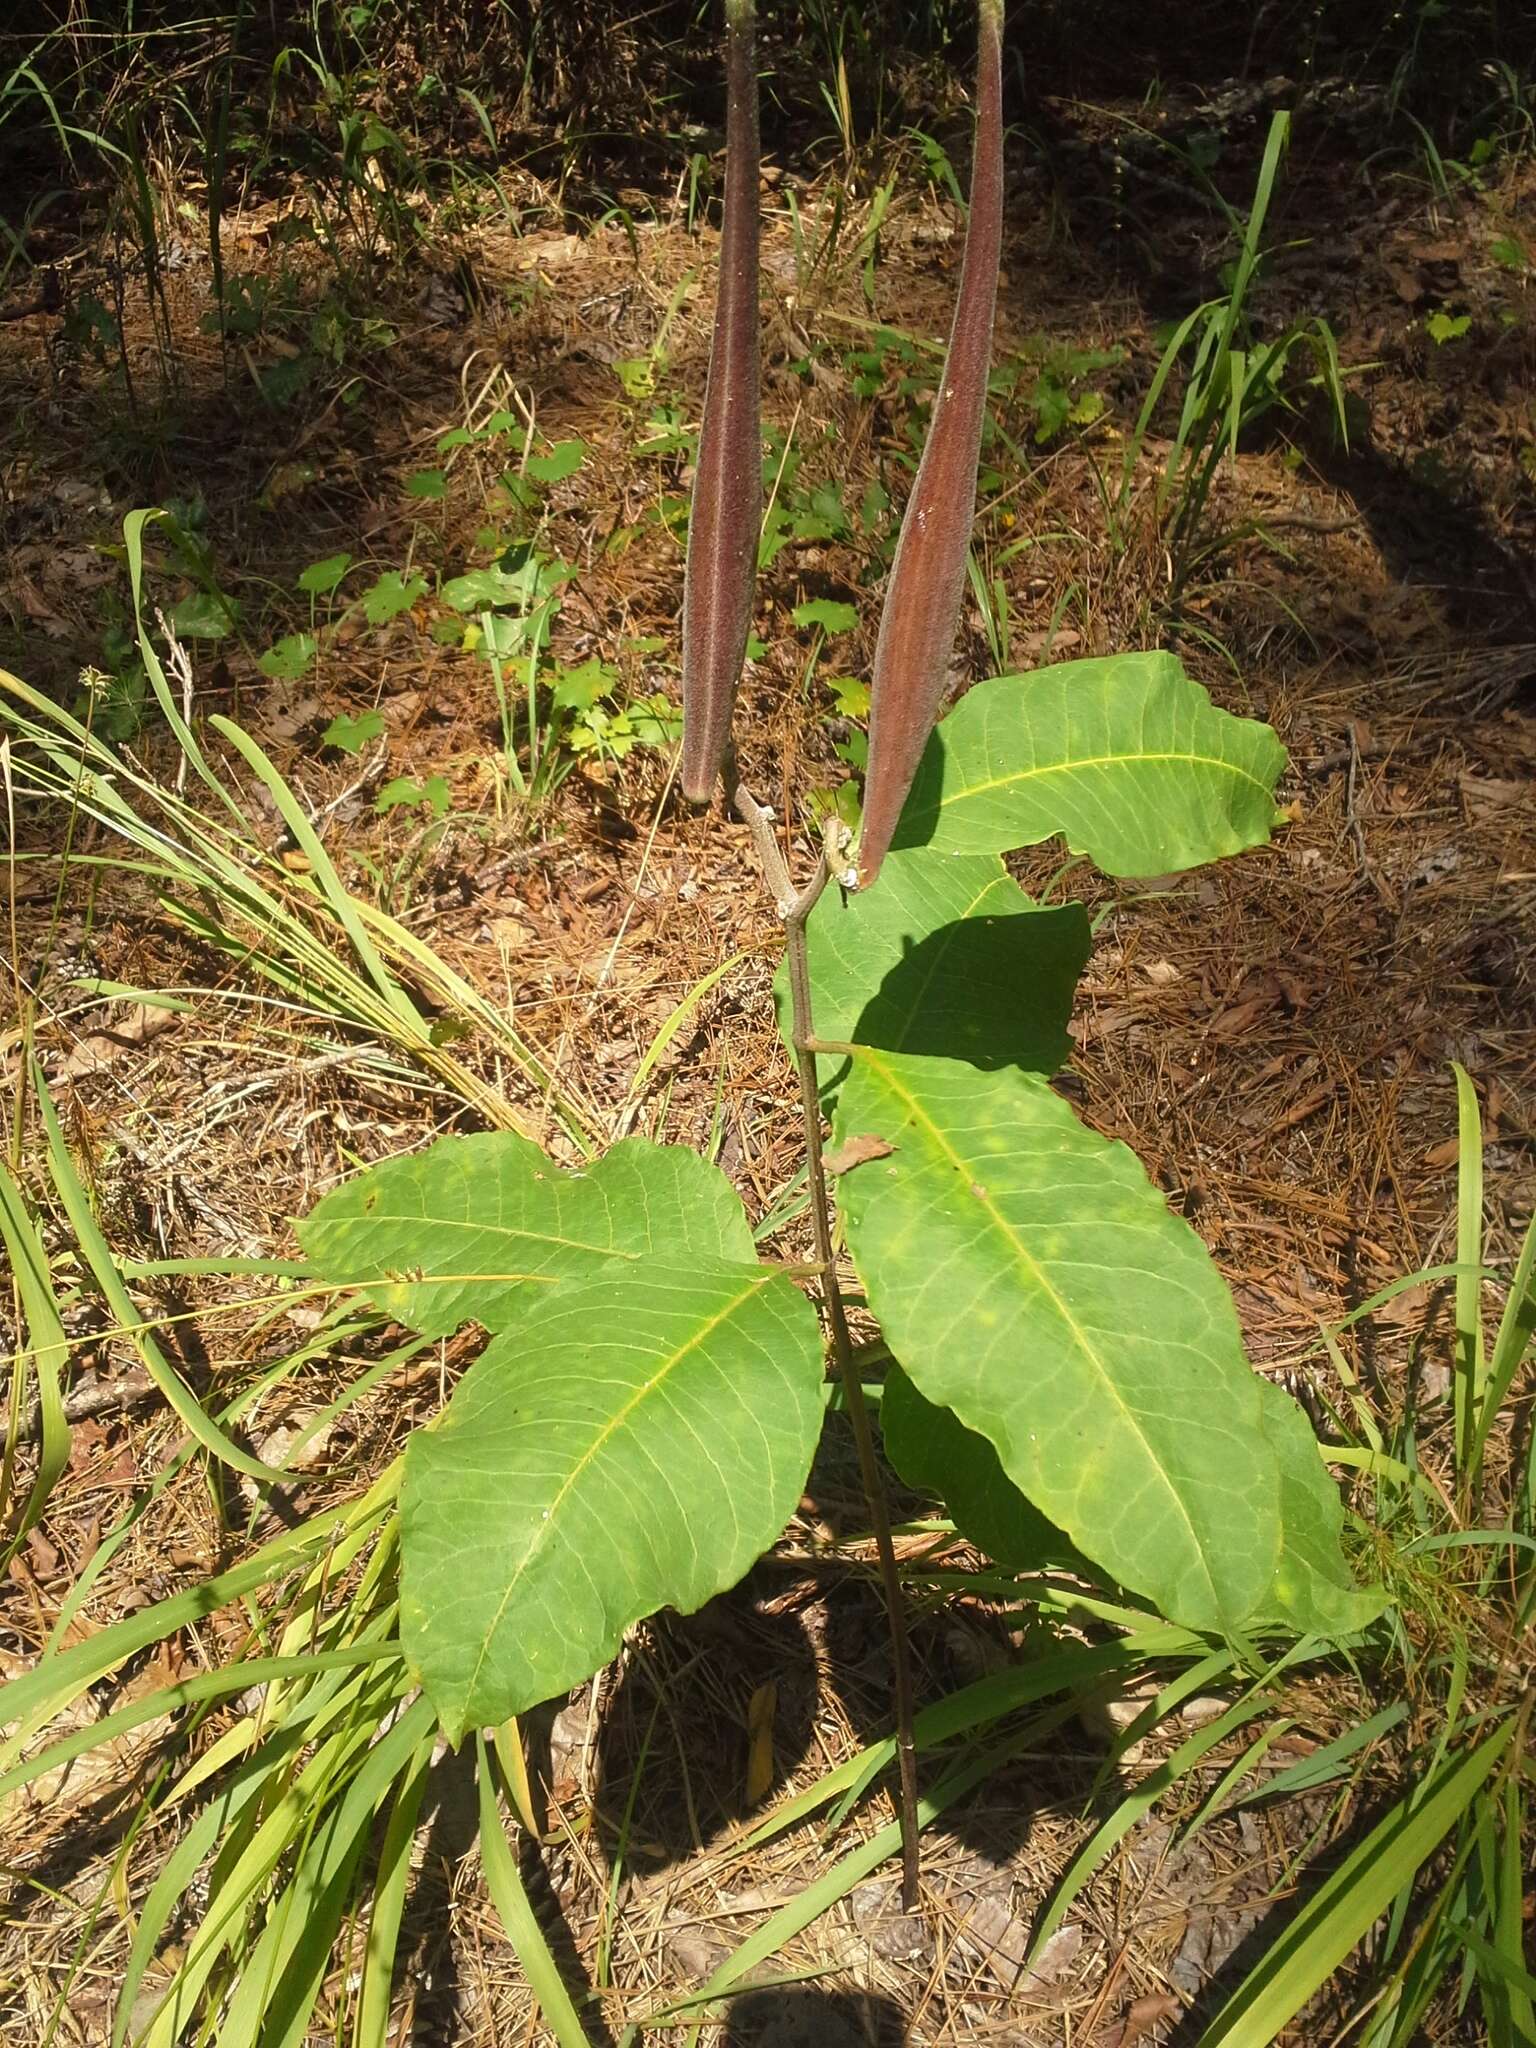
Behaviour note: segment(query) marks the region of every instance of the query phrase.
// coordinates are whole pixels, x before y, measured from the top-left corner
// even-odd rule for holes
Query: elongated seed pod
[[[872,684],[867,775],[859,852],[859,880],[867,887],[877,876],[944,696],[965,580],[994,323],[1003,209],[1001,58],[1003,0],[979,0],[976,135],[966,242],[950,341],[923,454],[904,516],[877,642]]]
[[[760,410],[759,245],[759,132],[754,0],[726,0],[727,158],[718,293],[688,537],[683,608],[683,738],[680,781],[686,799],[707,803],[722,769],[751,618],[762,503]]]

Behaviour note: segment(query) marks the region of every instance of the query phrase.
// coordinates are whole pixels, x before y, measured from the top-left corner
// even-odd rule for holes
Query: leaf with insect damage
[[[1140,876],[1179,871],[1265,843],[1277,818],[1273,789],[1285,763],[1285,751],[1269,726],[1222,711],[1170,652],[1151,652],[1088,659],[980,683],[946,716],[930,742],[901,819],[896,845],[952,855],[999,853],[1060,835],[1071,852],[1085,854],[1108,874]]]

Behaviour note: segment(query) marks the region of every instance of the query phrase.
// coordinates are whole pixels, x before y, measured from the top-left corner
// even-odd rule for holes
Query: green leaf
[[[1441,308],[1430,315],[1425,324],[1432,340],[1439,346],[1464,337],[1470,329],[1471,321],[1470,315],[1453,316]]]
[[[427,585],[424,578],[413,573],[408,579],[398,571],[392,570],[383,573],[363,596],[362,603],[365,618],[369,624],[376,626],[387,624],[407,611],[426,593]]]
[[[1337,1638],[1360,1631],[1381,1612],[1387,1601],[1383,1592],[1357,1588],[1340,1551],[1343,1514],[1338,1489],[1324,1465],[1313,1429],[1299,1405],[1283,1388],[1263,1378],[1259,1382],[1264,1411],[1264,1428],[1278,1461],[1283,1539],[1273,1596],[1281,1615],[1298,1633]]]
[[[881,1433],[890,1462],[906,1484],[943,1500],[958,1529],[999,1564],[1013,1570],[1038,1569],[1047,1564],[1083,1566],[1070,1541],[1041,1514],[1009,1479],[991,1442],[963,1426],[952,1411],[929,1402],[900,1368],[893,1365],[886,1376],[880,1410]]]
[[[1052,1074],[1070,1054],[1069,1021],[1074,993],[1090,947],[1088,916],[1080,904],[1042,909],[1013,882],[996,856],[948,856],[917,848],[887,856],[878,888],[850,895],[827,889],[808,922],[807,937],[818,1036],[892,1051],[950,1056],[988,1069],[1012,1065]],[[782,1030],[788,1032],[787,977],[781,968],[776,987]],[[826,1056],[819,1063],[824,1086],[840,1077],[846,1063]]]
[[[534,642],[534,653],[545,643],[547,620],[543,611],[529,614],[482,611],[478,622],[459,629],[465,649],[483,652],[489,658],[508,661],[528,653],[530,640]]]
[[[655,364],[649,356],[616,360],[611,366],[627,397],[633,401],[641,400],[651,395],[655,387]]]
[[[298,1229],[300,1244],[322,1275],[338,1284],[389,1283],[370,1290],[383,1312],[428,1336],[445,1336],[472,1319],[495,1331],[511,1323],[532,1287],[589,1270],[616,1257],[639,1264],[653,1258],[750,1264],[756,1253],[741,1203],[723,1173],[690,1149],[626,1138],[590,1167],[568,1172],[554,1165],[537,1145],[515,1134],[499,1132],[445,1138],[418,1154],[391,1159],[363,1172],[324,1197]]]
[[[235,629],[239,608],[235,602],[216,592],[197,591],[178,602],[170,612],[170,625],[179,638],[217,640],[229,636]]]
[[[859,625],[859,613],[852,604],[830,600],[817,599],[803,602],[793,608],[792,617],[795,624],[801,628],[818,627],[828,634],[842,634],[853,630]]]
[[[1260,1383],[1247,1364],[1230,1298],[1198,1237],[1170,1213],[1129,1150],[1086,1130],[1040,1076],[1010,1070],[987,1075],[955,1062],[860,1049],[834,1121],[837,1142],[868,1134],[892,1149],[842,1174],[837,1193],[855,1263],[888,1342],[921,1392],[992,1442],[1010,1479],[1093,1560],[1185,1627],[1230,1632],[1253,1616],[1275,1581],[1281,1542],[1279,1466],[1264,1426]]]
[[[867,717],[870,706],[870,691],[868,683],[863,679],[845,676],[839,676],[826,679],[826,687],[833,696],[839,714],[847,718],[860,719]]]
[[[406,494],[411,497],[424,500],[440,500],[446,496],[447,480],[444,470],[432,468],[412,473],[406,478],[405,485]]]
[[[737,1581],[780,1532],[800,1497],[822,1418],[822,1343],[812,1306],[784,1275],[696,1259],[684,1265],[623,1265],[561,1287],[493,1342],[460,1383],[439,1426],[416,1434],[407,1447],[402,1499],[401,1631],[405,1649],[451,1740],[561,1694],[609,1660],[631,1624],[667,1605],[688,1613]]]
[[[928,745],[893,842],[953,853],[999,853],[1061,834],[1073,853],[1086,854],[1111,875],[1150,875],[1185,869],[1268,841],[1275,814],[1273,790],[1286,756],[1271,728],[1221,711],[1170,653],[1126,654],[1060,664],[1034,674],[993,679],[975,686],[940,724]]]
[[[493,564],[450,579],[440,590],[443,601],[461,613],[510,605],[523,606],[530,596],[528,578],[522,571],[510,573]]]
[[[258,658],[258,669],[267,677],[277,680],[298,680],[306,672],[317,650],[317,638],[307,631],[283,637]]]
[[[335,747],[349,755],[356,755],[371,741],[379,737],[385,730],[384,716],[376,709],[369,709],[357,714],[339,714],[330,721],[322,735],[322,744]]]
[[[299,576],[297,586],[300,590],[313,595],[327,595],[333,593],[345,576],[353,561],[350,554],[343,551],[309,565]]]
[[[446,778],[435,774],[424,783],[408,776],[392,778],[381,787],[375,798],[374,808],[377,813],[383,814],[397,808],[427,804],[438,818],[445,815],[451,804],[451,792]]]
[[[569,438],[554,443],[547,454],[529,456],[523,465],[523,472],[530,481],[546,486],[565,480],[580,470],[587,453],[587,444],[579,438]]]
[[[552,691],[552,700],[556,707],[564,709],[588,710],[614,690],[619,679],[617,669],[595,656],[573,668],[559,670]]]

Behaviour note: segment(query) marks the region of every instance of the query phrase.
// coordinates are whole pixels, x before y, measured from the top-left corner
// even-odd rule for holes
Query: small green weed
[[[1313,374],[1304,383],[1326,395],[1344,445],[1348,440],[1344,378],[1332,329],[1320,318],[1291,325],[1271,340],[1258,337],[1249,299],[1261,267],[1263,233],[1289,135],[1289,115],[1277,113],[1272,120],[1251,209],[1241,225],[1241,241],[1222,296],[1199,305],[1169,332],[1150,388],[1126,447],[1118,487],[1101,487],[1112,538],[1124,546],[1126,518],[1135,492],[1135,466],[1164,398],[1183,383],[1170,449],[1155,494],[1155,511],[1171,566],[1171,599],[1176,605],[1195,567],[1223,545],[1223,536],[1202,537],[1206,508],[1223,459],[1234,459],[1241,441],[1262,419],[1289,406],[1288,382],[1296,361],[1307,361]]]

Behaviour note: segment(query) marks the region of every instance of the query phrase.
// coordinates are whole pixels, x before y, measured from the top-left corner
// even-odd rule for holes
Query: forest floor
[[[1171,640],[1220,703],[1273,723],[1290,754],[1275,844],[1212,870],[1126,889],[1044,847],[1011,863],[1027,889],[1084,897],[1098,921],[1063,1084],[1092,1125],[1127,1142],[1205,1238],[1234,1291],[1252,1356],[1322,1412],[1342,1393],[1316,1340],[1381,1287],[1455,1255],[1458,1060],[1483,1100],[1490,1249],[1507,1257],[1536,1198],[1536,250],[1518,239],[1536,174],[1515,158],[1442,192],[1419,166],[1365,172],[1346,112],[1320,98],[1299,115],[1252,317],[1263,334],[1323,318],[1348,375],[1348,448],[1311,390],[1221,471],[1179,594],[1155,494],[1168,439],[1148,438],[1108,519],[1164,322],[1209,296],[1232,236],[1197,184],[1137,151],[1131,111],[1056,104],[1049,149],[1016,152],[997,334],[998,386],[976,546],[993,597],[964,618],[960,679]],[[367,316],[341,305],[294,193],[267,194],[224,221],[225,300],[258,309],[225,346],[209,329],[210,253],[188,223],[154,308],[131,277],[121,310],[131,398],[115,350],[50,311],[0,324],[0,662],[64,703],[96,669],[94,711],[147,773],[173,786],[178,763],[124,656],[123,517],[174,500],[180,525],[146,535],[149,596],[182,623],[192,712],[238,719],[296,791],[348,889],[384,907],[513,1023],[554,1081],[543,1087],[442,1005],[443,1041],[558,1158],[636,1129],[716,1156],[759,1219],[786,1205],[797,1168],[797,1113],[770,1002],[779,934],[741,827],[676,803],[668,773],[688,464],[707,355],[714,229],[690,224],[688,194],[628,194],[623,218],[573,224],[509,179],[507,214],[461,222],[378,282]],[[110,1245],[125,1260],[287,1254],[292,1220],[355,1167],[477,1122],[449,1081],[343,1023],[295,1016],[247,962],[198,941],[84,819],[62,861],[57,814],[22,809],[6,907],[18,1017],[0,1052],[19,1085],[24,1009]],[[553,1713],[541,1735],[551,1908],[613,2027],[686,1994],[830,1854],[813,1827],[738,1859],[754,1707],[773,1716],[772,1798],[839,1762],[887,1726],[889,1663],[867,1550],[829,1547],[860,1520],[846,1471],[827,1469],[773,1558],[703,1615],[642,1626],[612,1671]],[[813,1989],[753,1991],[721,2038],[763,2044],[1185,2041],[1292,1884],[1292,1858],[1355,1817],[1308,1797],[1182,1830],[1208,1778],[1135,1826],[1030,1971],[1029,1920],[1088,1834],[1113,1703],[1006,1766],[926,1840],[921,1910],[906,1917],[879,1869],[771,1960]],[[738,723],[744,778],[777,809],[801,873],[811,860],[809,795],[845,782],[913,431],[953,293],[960,215],[911,152],[877,224],[867,180],[830,243],[834,190],[769,165],[764,265],[765,395],[783,543],[766,568]],[[148,1731],[10,1815],[4,2041],[33,2048],[70,1983],[57,2041],[101,2042],[130,1929],[114,1910],[81,1934]],[[70,1465],[0,1592],[5,1670],[26,1666],[107,1527],[177,1439],[124,1339],[106,1336],[74,1357]],[[481,1883],[469,1781],[446,1761],[411,1916],[416,1957],[402,2041],[488,2044],[543,2039]],[[538,787],[509,784],[492,667],[441,590],[521,538],[557,589]],[[72,1626],[94,1629],[230,1558],[255,1510],[186,1474],[116,1552]],[[1345,1352],[1376,1402],[1445,1404],[1452,1340],[1448,1286],[1422,1282],[1349,1332]],[[462,1346],[424,1376],[384,1384],[301,1449],[294,1499],[307,1508],[377,1469],[436,1406]],[[928,1600],[914,1618],[924,1698],[1009,1661],[1018,1645],[984,1602]],[[192,1382],[214,1389],[304,1333],[300,1309],[181,1321],[177,1349]],[[269,1454],[299,1440],[331,1397],[323,1350],[262,1420]],[[1159,133],[1262,135],[1270,107],[1260,94],[1226,108],[1164,100]],[[1338,1733],[1358,1701],[1338,1678],[1299,1692],[1289,1757]],[[249,842],[306,885],[306,858],[243,770]],[[145,1296],[170,1316],[214,1305],[216,1286],[178,1278]],[[1127,1771],[1148,1766],[1214,1709],[1198,1697]],[[81,257],[72,297],[112,301],[110,274]],[[213,1624],[164,1654],[196,1665],[219,1649]],[[840,1847],[885,1818],[878,1801],[846,1822]]]

